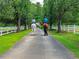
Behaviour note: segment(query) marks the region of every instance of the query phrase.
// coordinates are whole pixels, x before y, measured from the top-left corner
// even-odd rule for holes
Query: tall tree
[[[42,14],[41,15],[42,11],[42,7],[40,3],[41,2],[37,2],[36,7],[36,18],[38,22],[42,19],[41,18]]]
[[[5,23],[6,24],[12,23],[16,24],[17,28],[17,32],[18,32],[20,31],[20,27],[22,22],[21,22],[23,19],[24,23],[22,24],[25,24],[25,30],[26,28],[26,21],[28,18],[29,9],[30,5],[29,6],[30,0],[0,0],[0,21]]]
[[[48,12],[48,15],[50,15],[50,16],[47,16],[51,19],[52,19],[53,16],[54,19],[57,19],[58,27],[58,32],[61,32],[61,22],[63,18],[64,17],[66,17],[64,15],[69,11],[75,11],[76,13],[76,9],[75,8],[79,9],[77,8],[79,8],[78,2],[79,4],[79,0],[44,0],[47,1],[47,6],[45,2],[45,6],[46,5],[48,9],[47,8]],[[51,17],[51,18],[49,17],[51,16]],[[52,23],[52,20],[51,21]],[[51,23],[50,22],[50,24],[51,24]]]

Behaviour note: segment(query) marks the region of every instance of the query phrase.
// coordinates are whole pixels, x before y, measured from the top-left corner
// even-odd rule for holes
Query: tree
[[[46,3],[44,5],[46,5],[46,8],[48,8],[47,10],[49,11],[46,13],[51,16],[50,16],[48,16],[49,18],[51,19],[51,22],[52,22],[52,18],[50,18],[50,16],[54,18],[54,19],[57,19],[57,23],[58,23],[58,32],[61,32],[61,22],[62,20],[65,16],[64,16],[67,12],[72,11],[72,12],[75,11],[76,12],[76,9],[78,9],[79,7],[78,3],[79,3],[79,0],[45,0],[47,2],[47,6]],[[48,7],[49,7],[49,8]]]
[[[26,30],[26,26],[27,28],[29,17],[28,19],[29,15],[30,11],[29,12],[30,8],[29,9],[30,5],[30,1],[28,0],[22,0],[21,3],[21,16],[24,26],[25,31]]]
[[[15,16],[17,27],[17,32],[21,31],[20,30],[21,20],[23,20],[25,27],[26,30],[26,19],[28,19],[28,12],[29,14],[28,8],[29,10],[28,6],[30,2],[29,0],[12,0],[13,2],[13,7],[15,11]]]
[[[21,21],[25,22],[23,23],[25,27],[26,30],[26,21],[28,18],[29,10],[30,4],[30,0],[0,0],[0,21],[6,24],[11,24],[9,23],[14,24],[16,24],[17,28],[17,32],[21,31],[20,30],[20,25],[21,27],[22,23]]]
[[[40,3],[41,2],[37,2],[36,7],[36,18],[38,22],[41,21],[42,17],[42,7]]]
[[[9,24],[9,21],[12,21],[14,18],[14,14],[13,16],[14,10],[11,5],[11,1],[7,0],[0,0],[0,22],[2,22],[6,24]]]

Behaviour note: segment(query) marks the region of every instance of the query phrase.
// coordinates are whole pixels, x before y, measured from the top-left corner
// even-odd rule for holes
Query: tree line
[[[44,16],[47,16],[49,18],[50,30],[52,28],[52,24],[54,24],[58,25],[58,32],[61,32],[61,25],[64,24],[79,24],[79,0],[44,0],[44,7],[43,5]]]
[[[41,11],[41,10],[37,13],[38,9],[40,9],[41,9],[41,5],[39,4],[41,3],[34,4],[30,2],[32,1],[28,0],[0,0],[0,24],[5,26],[10,25],[10,24],[14,26],[14,25],[17,26],[17,32],[21,31],[20,30],[20,26],[23,25],[25,30],[26,28],[27,24],[29,28],[30,27],[31,21],[31,20],[34,16],[36,18],[40,17],[40,13]],[[39,16],[38,14],[39,13]]]
[[[42,21],[44,16],[47,16],[49,20],[50,28],[51,30],[52,28],[52,24],[58,25],[58,32],[61,32],[61,25],[64,24],[79,24],[79,0],[44,0],[44,3],[43,7],[41,6],[39,2],[37,2],[37,4],[30,3],[32,2],[29,0],[0,0],[0,24],[8,25],[12,24],[10,25],[16,25],[17,27],[17,32],[21,31],[20,30],[20,26],[23,25],[26,30],[26,26],[28,25],[30,27],[31,22],[32,18],[35,18],[37,22],[41,22]]]

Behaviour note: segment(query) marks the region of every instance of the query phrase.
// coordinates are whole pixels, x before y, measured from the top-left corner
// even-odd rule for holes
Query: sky
[[[31,0],[32,3],[41,2],[39,3],[43,5],[43,0]]]

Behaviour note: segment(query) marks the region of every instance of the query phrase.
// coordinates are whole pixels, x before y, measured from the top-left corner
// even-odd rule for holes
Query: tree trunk
[[[52,22],[50,25],[50,30],[52,30]]]
[[[27,25],[25,21],[24,28],[25,31],[27,29]]]
[[[24,30],[28,29],[27,28],[28,22],[28,18],[24,18]]]
[[[61,18],[62,18],[59,14],[58,19],[58,33],[62,32],[61,31]]]
[[[20,30],[20,26],[21,20],[19,17],[17,20],[17,32],[21,31]]]
[[[50,30],[52,30],[52,21],[53,19],[51,15],[49,19],[50,25]]]

